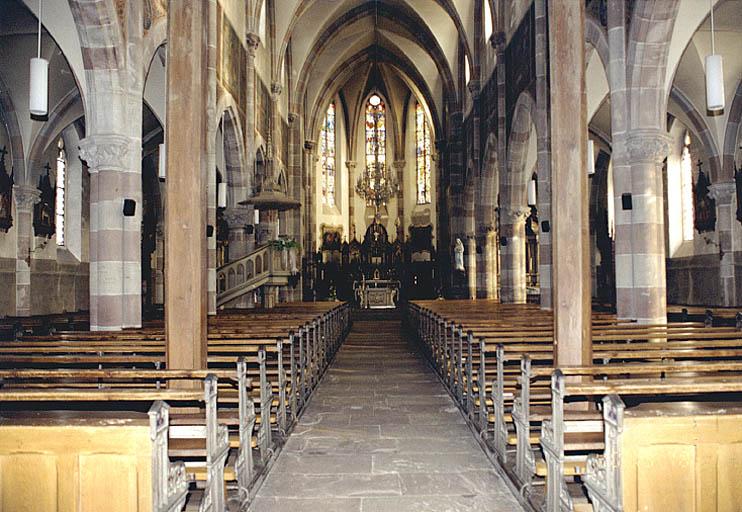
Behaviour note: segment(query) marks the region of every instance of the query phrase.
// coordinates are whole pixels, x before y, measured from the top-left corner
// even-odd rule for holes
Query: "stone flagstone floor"
[[[250,508],[252,512],[446,512],[469,511],[509,512],[523,510],[480,448],[456,407],[432,371],[402,336],[399,318],[395,317],[366,319],[361,315],[317,390]]]

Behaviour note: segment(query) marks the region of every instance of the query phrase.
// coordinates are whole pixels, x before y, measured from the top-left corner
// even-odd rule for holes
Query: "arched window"
[[[322,167],[322,203],[334,208],[336,202],[336,161],[335,157],[336,145],[336,119],[335,104],[333,100],[329,105],[323,123],[320,138],[321,163]]]
[[[682,223],[683,241],[691,241],[694,239],[694,210],[692,160],[690,152],[690,147],[691,141],[689,133],[685,132],[684,143],[681,158],[680,169],[681,173],[681,193]]]
[[[366,107],[366,165],[368,174],[371,178],[371,187],[375,182],[374,173],[375,168],[379,168],[382,175],[385,171],[386,129],[385,124],[385,105],[382,99],[376,93],[369,97]]]
[[[55,224],[56,244],[62,247],[65,243],[65,203],[66,199],[65,195],[66,175],[67,162],[63,139],[60,138],[57,145],[58,149],[56,164],[56,183],[55,206]]]
[[[493,33],[493,24],[492,13],[490,4],[489,0],[482,0],[483,2],[484,31],[485,40],[488,41]]]
[[[431,201],[430,178],[431,166],[431,150],[430,133],[424,110],[419,101],[416,105],[416,162],[417,204],[429,204]]]

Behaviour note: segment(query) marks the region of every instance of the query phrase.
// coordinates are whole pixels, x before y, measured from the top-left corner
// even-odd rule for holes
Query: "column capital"
[[[293,125],[296,121],[300,119],[300,114],[295,112],[289,112],[287,116],[288,124]]]
[[[669,144],[669,137],[657,130],[633,130],[629,135],[626,142],[626,148],[632,163],[637,162],[657,163],[662,161],[667,156]]]
[[[249,31],[246,35],[247,53],[248,57],[254,58],[256,56],[257,50],[261,42],[261,40],[258,34],[250,32]]]
[[[273,101],[278,101],[279,98],[283,91],[283,86],[281,83],[277,82],[273,82],[272,81],[270,90],[271,92],[271,96]]]
[[[129,170],[129,159],[133,141],[131,138],[116,134],[91,135],[80,141],[79,150],[79,155],[82,160],[86,162],[91,173],[103,170],[125,171]]]
[[[472,79],[468,82],[467,87],[471,95],[473,100],[478,100],[480,93],[480,89],[481,89],[479,80]]]
[[[223,215],[231,230],[236,229],[242,229],[246,226],[252,224],[254,219],[253,207],[232,207],[224,210]]]
[[[304,145],[304,150],[309,153],[313,152],[316,146],[316,142],[309,140],[305,140]]]
[[[345,162],[346,168],[351,171],[353,171],[357,166],[357,162],[355,161],[350,160]]]
[[[13,193],[15,200],[17,211],[30,211],[38,200],[40,196],[40,191],[35,187],[27,185],[13,185]]]
[[[736,196],[737,191],[736,182],[724,182],[720,183],[711,184],[709,188],[710,196],[717,201],[717,207],[723,205],[731,205]]]
[[[509,207],[500,207],[499,212],[501,221],[505,224],[514,224],[519,221],[523,221],[531,214],[531,209],[527,207],[517,207],[513,208]]]
[[[505,41],[506,39],[505,34],[502,30],[497,32],[493,32],[489,39],[490,45],[499,53],[504,51],[505,47]]]
[[[392,163],[392,167],[397,170],[403,170],[406,164],[406,160],[397,160]]]

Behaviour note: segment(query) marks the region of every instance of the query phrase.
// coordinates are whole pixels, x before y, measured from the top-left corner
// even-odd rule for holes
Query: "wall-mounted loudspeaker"
[[[123,215],[126,217],[131,217],[135,215],[136,208],[136,204],[135,200],[131,199],[124,199],[123,206]]]
[[[547,220],[545,220],[541,222],[541,228],[542,232],[546,233],[550,232],[550,222]]]
[[[633,209],[633,205],[632,196],[630,193],[625,193],[623,194],[622,195],[622,209],[625,210],[631,210]]]
[[[211,238],[214,234],[214,226],[212,225],[207,225],[207,231],[206,229],[207,237]]]
[[[503,247],[508,245],[508,242],[507,237],[503,236],[501,237],[500,238],[500,245],[503,246]]]

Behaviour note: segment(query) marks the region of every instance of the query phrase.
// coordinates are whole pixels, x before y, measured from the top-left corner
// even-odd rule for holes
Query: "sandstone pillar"
[[[133,139],[119,135],[93,135],[80,142],[80,158],[87,163],[90,174],[90,221],[89,230],[90,324],[91,330],[119,330],[124,327],[136,327],[141,325],[141,215],[142,211],[141,190],[141,172],[130,169]],[[135,215],[124,217],[123,204],[125,199],[135,200]]]
[[[403,228],[405,227],[404,220],[405,209],[404,184],[404,171],[406,163],[404,160],[397,160],[393,162],[392,166],[394,170],[394,176],[399,186],[399,189],[397,197],[397,215]]]
[[[206,233],[207,183],[207,160],[208,54],[209,0],[170,0],[168,13],[167,78],[168,95],[167,118],[176,121],[169,123],[166,133],[167,149],[166,250],[166,287],[165,320],[167,344],[167,366],[171,369],[205,368],[207,352],[207,247]]]
[[[468,298],[472,300],[477,298],[477,266],[476,241],[475,237],[470,235],[466,240],[466,257],[467,279],[467,284]]]
[[[527,299],[526,286],[525,257],[525,246],[526,242],[525,229],[525,219],[530,213],[530,208],[500,208],[501,236],[501,256],[502,260],[501,271],[501,299],[503,303],[525,303]]]
[[[31,316],[32,312],[31,299],[31,247],[33,235],[33,206],[39,200],[40,192],[33,186],[17,185],[12,188],[16,209],[15,213],[16,233],[16,252],[15,291],[16,303],[15,316]]]
[[[732,182],[716,183],[710,187],[712,197],[716,200],[717,216],[717,223],[716,228],[719,237],[720,265],[720,297],[724,306],[737,306],[736,277],[734,253],[737,249],[733,233],[736,220],[736,184]]]
[[[585,11],[584,2],[549,2],[549,27],[551,79],[552,169],[552,196],[563,199],[554,205],[552,212],[553,288],[555,363],[560,366],[592,364],[589,223],[588,199],[589,195],[586,161],[587,119],[586,110],[584,33]]]
[[[354,202],[356,179],[357,181],[356,173],[357,161],[346,161],[345,164],[347,169],[348,175],[349,190],[348,195],[349,226],[351,226],[355,223],[354,217],[355,209]],[[351,235],[349,232],[348,242],[351,242]]]
[[[305,202],[304,206],[305,210],[306,225],[305,242],[304,244],[306,257],[311,259],[316,251],[316,242],[317,238],[316,229],[316,216],[314,211],[315,191],[315,168],[314,151],[316,146],[315,142],[308,140],[304,142],[304,174],[306,178],[305,198]]]
[[[551,169],[551,137],[549,117],[549,82],[547,70],[548,64],[548,32],[546,10],[546,0],[535,0],[536,46],[536,107],[535,120],[537,136],[537,160],[538,192],[537,205],[539,221],[551,221],[552,214]],[[552,237],[551,232],[540,230],[538,239],[539,247],[539,262],[538,266],[540,290],[540,304],[542,309],[552,309],[553,305],[552,288]]]
[[[663,159],[667,156],[668,139],[666,135],[657,130],[633,130],[627,140],[627,147],[631,164],[631,188],[632,209],[623,211],[623,216],[628,217],[631,227],[633,281],[631,285],[634,318],[641,323],[666,323],[666,277],[663,188],[661,167]],[[622,282],[624,288],[630,283]]]
[[[484,253],[485,273],[485,290],[487,299],[498,299],[497,260],[497,235],[494,229],[490,227],[487,231],[485,237]]]

